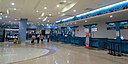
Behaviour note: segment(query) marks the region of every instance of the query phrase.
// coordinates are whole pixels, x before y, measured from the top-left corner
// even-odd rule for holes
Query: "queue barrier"
[[[116,56],[121,56],[122,54],[122,44],[124,43],[118,42],[108,42],[108,54]]]

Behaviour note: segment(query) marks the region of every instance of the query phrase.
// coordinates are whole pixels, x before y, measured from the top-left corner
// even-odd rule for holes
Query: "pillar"
[[[26,32],[27,24],[27,20],[21,19],[19,22],[19,42],[22,43],[24,42],[25,44],[26,38]]]
[[[116,36],[117,42],[120,42],[121,40],[120,36],[121,38],[120,33],[120,23],[116,22],[118,23],[115,23],[116,29]]]

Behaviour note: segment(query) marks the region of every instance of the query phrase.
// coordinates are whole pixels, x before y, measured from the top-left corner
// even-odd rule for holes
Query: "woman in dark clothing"
[[[37,35],[37,43],[39,44],[40,39],[40,35]]]
[[[49,44],[49,37],[51,36],[47,35],[47,41]]]

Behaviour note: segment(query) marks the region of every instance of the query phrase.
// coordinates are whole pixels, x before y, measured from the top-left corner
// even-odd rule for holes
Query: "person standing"
[[[37,37],[37,44],[39,44],[40,40],[40,34],[38,34]]]
[[[35,36],[36,35],[32,35],[32,39],[31,44],[34,44]]]
[[[47,41],[49,44],[49,40],[50,36],[48,34],[47,36]]]

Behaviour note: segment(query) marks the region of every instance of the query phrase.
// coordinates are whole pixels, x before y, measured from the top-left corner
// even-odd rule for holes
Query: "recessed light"
[[[5,16],[6,19],[8,16]]]
[[[62,2],[66,3],[68,1],[65,0]]]
[[[110,15],[110,19],[111,18],[114,16]]]
[[[35,12],[40,12],[38,10]]]
[[[58,4],[57,7],[60,7]]]
[[[15,5],[15,3],[11,3],[11,5]]]
[[[87,22],[87,20],[84,21]]]
[[[16,8],[13,9],[16,10]]]
[[[42,19],[40,17],[37,19]]]
[[[52,14],[49,14],[50,17]]]
[[[73,10],[73,12],[76,12],[76,10]]]
[[[44,9],[47,9],[47,7],[44,7]]]

